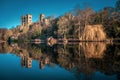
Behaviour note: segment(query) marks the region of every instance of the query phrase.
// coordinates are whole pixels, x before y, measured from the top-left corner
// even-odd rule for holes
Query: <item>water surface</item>
[[[50,46],[46,44],[36,44],[38,45],[32,44],[19,44],[14,43],[9,45],[6,43],[1,43],[0,46],[0,80],[119,80],[120,78],[120,59],[119,61],[120,55],[120,45],[116,44],[112,44],[112,45],[104,43],[84,43],[70,44],[62,45],[64,44],[59,44],[52,46]]]

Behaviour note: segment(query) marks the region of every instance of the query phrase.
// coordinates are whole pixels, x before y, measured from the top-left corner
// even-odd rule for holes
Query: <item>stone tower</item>
[[[21,21],[22,19],[22,26],[29,25],[32,23],[32,15],[28,14],[24,16],[23,15]]]
[[[30,68],[32,67],[32,58],[26,56],[22,56],[21,60],[21,64],[23,67]]]
[[[40,14],[40,22],[44,22],[45,16],[44,14]]]

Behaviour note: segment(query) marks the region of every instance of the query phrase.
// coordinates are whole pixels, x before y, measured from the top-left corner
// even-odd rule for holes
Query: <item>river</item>
[[[10,44],[4,43],[0,43],[0,80],[120,80],[120,55],[120,45],[118,44],[109,44],[101,42],[84,42],[82,43],[73,43],[75,44],[70,43],[63,45],[65,44],[58,44],[51,46],[50,46],[47,44],[39,44],[21,43],[14,43]]]

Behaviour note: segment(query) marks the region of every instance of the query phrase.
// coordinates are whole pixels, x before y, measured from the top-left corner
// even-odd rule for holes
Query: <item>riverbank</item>
[[[29,43],[32,43],[37,44],[46,43],[50,45],[59,44],[59,43],[62,44],[77,44],[83,42],[93,42],[97,43],[98,42],[102,42],[110,44],[117,43],[115,42],[120,43],[120,39],[118,38],[112,39],[98,40],[86,40],[72,39],[67,39],[61,38],[57,39],[53,38],[49,38],[46,40],[37,39],[31,40],[33,41]]]

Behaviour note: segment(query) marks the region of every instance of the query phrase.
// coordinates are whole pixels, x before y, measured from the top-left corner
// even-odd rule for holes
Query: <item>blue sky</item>
[[[20,21],[21,16],[26,14],[29,13],[33,15],[33,22],[37,21],[39,17],[40,12],[41,13],[43,13],[47,16],[53,15],[57,17],[58,16],[62,15],[67,12],[71,10],[78,4],[80,4],[81,9],[86,3],[95,10],[96,10],[96,11],[101,9],[105,7],[106,6],[110,6],[114,7],[115,4],[117,0],[0,0],[0,28],[8,28],[18,25],[22,24],[21,23],[21,19]]]

